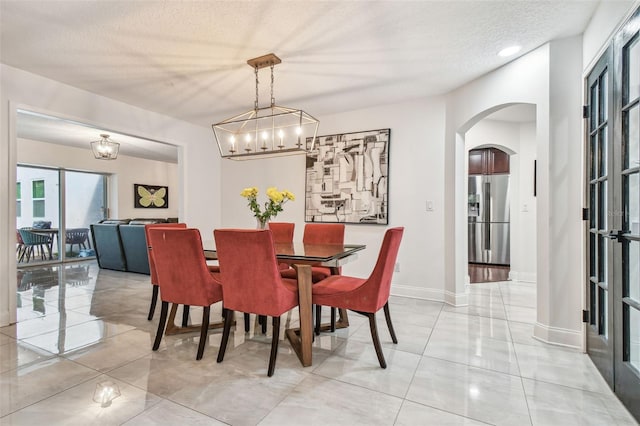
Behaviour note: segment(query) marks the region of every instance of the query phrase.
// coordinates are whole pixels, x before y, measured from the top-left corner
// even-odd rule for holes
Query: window
[[[17,182],[16,185],[16,215],[17,217],[21,217],[21,182]]]
[[[45,180],[33,180],[32,183],[33,214],[33,218],[41,218],[45,217]]]

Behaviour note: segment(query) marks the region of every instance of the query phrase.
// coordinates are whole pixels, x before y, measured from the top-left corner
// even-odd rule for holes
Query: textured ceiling
[[[245,63],[248,59],[274,51],[284,62],[275,68],[275,96],[278,104],[302,108],[317,116],[447,92],[512,60],[496,56],[499,50],[514,43],[522,44],[525,53],[553,39],[582,33],[597,5],[597,1],[205,1],[14,1],[0,0],[0,59],[3,63],[134,105],[201,125],[208,125],[252,107],[255,93],[253,70]],[[268,98],[268,72],[261,75],[261,107]]]

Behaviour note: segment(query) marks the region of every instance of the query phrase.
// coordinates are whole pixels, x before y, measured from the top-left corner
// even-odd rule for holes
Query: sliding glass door
[[[71,259],[92,257],[96,256],[91,244],[90,224],[95,223],[104,218],[107,207],[107,176],[101,174],[28,166],[17,166],[16,206],[16,258],[19,266],[26,266],[40,263],[63,262]]]
[[[90,224],[95,223],[105,218],[106,206],[106,176],[99,174],[70,171],[64,171],[65,187],[65,241],[66,245],[65,258],[82,258],[95,256],[92,245],[92,239],[90,233]]]

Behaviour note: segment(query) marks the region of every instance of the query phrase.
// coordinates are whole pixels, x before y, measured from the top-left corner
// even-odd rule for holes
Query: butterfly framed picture
[[[138,184],[134,184],[134,208],[168,208],[169,204],[168,191],[168,186],[159,186]]]

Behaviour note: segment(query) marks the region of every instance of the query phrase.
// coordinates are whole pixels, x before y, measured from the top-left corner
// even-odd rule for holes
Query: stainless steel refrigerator
[[[468,195],[468,262],[477,263],[504,265],[510,264],[509,181],[509,175],[475,175],[469,176]]]

